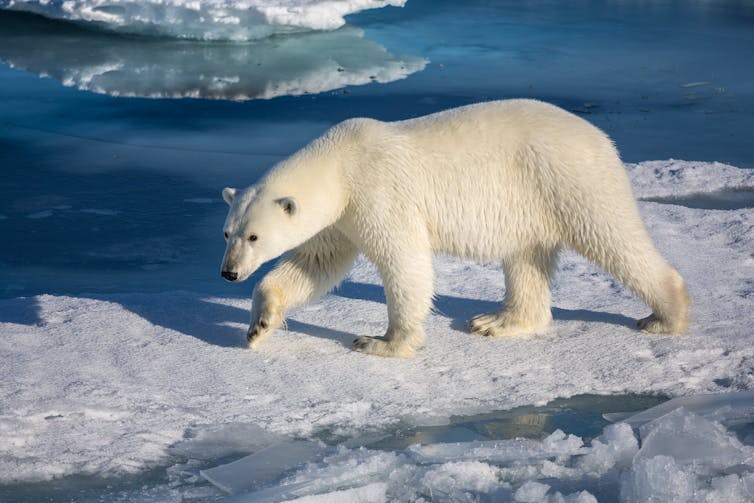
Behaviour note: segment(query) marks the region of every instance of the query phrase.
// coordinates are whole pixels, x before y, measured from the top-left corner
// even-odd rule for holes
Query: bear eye
[[[253,234],[249,236],[248,240],[251,242],[257,241],[258,238],[257,235]]]
[[[225,239],[228,239],[229,235],[228,232],[224,232],[224,235]]]

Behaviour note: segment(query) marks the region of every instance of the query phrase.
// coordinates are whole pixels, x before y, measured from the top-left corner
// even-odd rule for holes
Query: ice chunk
[[[317,495],[306,496],[292,500],[288,500],[292,503],[381,503],[387,501],[386,491],[388,485],[384,483],[374,483],[362,487],[338,491]]]
[[[548,494],[550,487],[549,485],[533,481],[528,481],[517,489],[513,496],[515,502],[526,503],[597,503],[597,499],[590,493],[586,491],[582,491],[564,496],[559,492]]]
[[[695,475],[681,469],[673,458],[669,456],[660,455],[652,458],[638,460],[631,473],[625,480],[621,488],[621,499],[628,502],[657,503],[681,503],[691,501],[695,488]]]
[[[310,496],[336,494],[347,489],[355,489],[357,495],[361,489],[370,494],[375,494],[374,490],[367,491],[363,488],[388,480],[391,473],[404,466],[405,457],[390,453],[360,449],[351,450],[341,447],[336,452],[321,459],[304,465],[276,484],[260,490],[240,494],[227,499],[227,503],[241,502],[246,503],[272,503]],[[229,477],[235,477],[230,472]],[[239,476],[244,477],[243,472]]]
[[[582,439],[573,435],[565,435],[561,430],[557,430],[541,441],[526,439],[518,439],[498,441],[483,441],[460,443],[436,444],[421,446],[413,446],[408,449],[409,454],[421,462],[439,463],[451,461],[470,460],[479,460],[488,462],[503,463],[517,460],[532,459],[543,459],[567,457],[584,452]]]
[[[682,407],[693,413],[727,425],[732,425],[750,422],[754,414],[754,391],[716,394],[707,394],[681,397],[675,398],[656,406],[641,412],[627,415],[619,414],[604,414],[605,418],[612,421],[622,421],[637,427],[662,416],[675,409]]]
[[[708,420],[683,408],[679,408],[641,427],[643,445],[635,457],[633,467],[624,480],[621,489],[621,496],[627,501],[671,502],[679,501],[706,501],[744,502],[752,500],[754,486],[750,483],[753,477],[754,449],[741,443],[722,425]],[[740,472],[741,476],[730,472]]]
[[[363,30],[351,26],[332,32],[301,34],[243,44],[131,39],[80,30],[52,30],[47,22],[34,21],[26,24],[0,18],[0,59],[18,68],[56,79],[65,85],[88,91],[116,96],[159,98],[194,98],[236,100],[265,99],[289,95],[315,94],[348,86],[368,84],[372,82],[386,83],[403,78],[424,68],[427,63],[425,59],[409,56],[396,56],[377,43],[364,38]]]
[[[333,30],[345,24],[344,16],[367,9],[405,5],[405,0],[207,0],[200,1],[189,0],[0,0],[0,9],[24,11],[42,15],[49,18],[67,20],[120,32],[202,39],[243,40],[259,39],[276,33],[309,30]]]
[[[583,472],[592,476],[601,476],[614,467],[624,468],[630,466],[634,457],[639,449],[639,445],[631,427],[624,423],[607,426],[601,436],[593,440],[589,452],[579,459],[577,465]]]
[[[254,424],[246,423],[233,423],[216,426],[207,426],[192,428],[186,432],[185,439],[170,447],[171,454],[197,459],[216,459],[235,454],[253,453],[277,443],[285,441],[284,437],[272,433]]]
[[[732,503],[735,502],[749,502],[754,501],[754,474],[750,473],[741,476],[733,474],[716,478],[711,481],[708,487],[699,488],[697,492],[701,495],[699,501]]]
[[[231,463],[204,470],[200,472],[203,477],[219,488],[231,494],[235,494],[280,478],[288,471],[309,461],[323,452],[324,446],[318,442],[304,441],[289,441],[275,444]]]
[[[431,487],[435,491],[446,494],[451,494],[456,491],[471,491],[479,493],[488,493],[501,484],[499,480],[499,469],[486,463],[475,461],[463,461],[444,464],[427,472],[422,479],[422,484],[427,487]]]
[[[635,461],[652,458],[660,455],[669,456],[682,465],[694,464],[701,465],[713,470],[721,470],[739,464],[754,462],[754,449],[744,445],[731,434],[720,423],[714,423],[683,408],[679,408],[641,427],[642,446],[636,456]]]
[[[538,503],[546,501],[546,495],[550,489],[550,485],[532,481],[528,481],[516,490],[514,494],[514,499],[516,502],[527,503]]]
[[[222,503],[274,503],[283,501],[293,503],[381,503],[387,501],[386,495],[388,484],[381,482],[376,482],[362,486],[346,489],[333,490],[327,492],[297,496],[298,492],[309,484],[300,484],[296,486],[283,486],[263,491],[242,494],[223,499]]]

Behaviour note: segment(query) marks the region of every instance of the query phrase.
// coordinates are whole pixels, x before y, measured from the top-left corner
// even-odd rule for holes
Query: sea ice
[[[319,495],[306,496],[289,501],[292,503],[383,503],[387,502],[386,493],[387,484],[383,483],[374,483],[361,487],[343,490],[338,490]]]
[[[240,101],[292,95],[315,94],[351,86],[395,81],[422,70],[428,62],[423,58],[394,55],[378,44],[365,38],[363,30],[353,27],[344,27],[336,31],[304,33],[245,43],[216,43],[155,39],[133,39],[76,29],[62,30],[51,29],[49,22],[34,20],[24,23],[0,18],[0,59],[14,67],[58,80],[64,85],[96,93],[123,97],[219,99]]]
[[[67,20],[120,32],[202,39],[249,40],[263,38],[275,33],[311,30],[333,30],[345,24],[344,16],[364,10],[389,6],[404,6],[405,0],[207,0],[200,1],[189,0],[0,0],[0,9],[30,12],[54,19]]]
[[[694,162],[670,159],[661,161],[647,161],[635,164],[627,164],[626,168],[629,173],[636,196],[640,198],[667,197],[676,197],[730,190],[750,189],[754,187],[754,169],[741,169],[718,162]]]
[[[721,471],[729,467],[739,465],[750,465],[754,468],[754,449],[743,444],[721,424],[709,421],[680,407],[671,412],[641,427],[642,446],[633,461],[637,461],[663,455],[671,457],[682,466],[699,465],[706,471]]]
[[[754,392],[748,391],[717,394],[709,394],[685,396],[672,399],[659,405],[638,413],[628,413],[604,414],[605,418],[611,421],[621,421],[629,424],[634,427],[641,426],[680,407],[711,420],[717,421],[730,426],[742,422],[750,422],[754,414]]]
[[[626,502],[637,503],[679,503],[690,502],[694,494],[695,482],[694,475],[681,469],[672,457],[660,455],[655,457],[639,460],[632,469],[630,475],[626,478],[621,490],[621,499]]]
[[[409,453],[417,462],[426,463],[436,463],[461,460],[480,460],[500,463],[520,459],[531,459],[529,460],[556,458],[566,458],[578,453],[582,452],[583,442],[581,438],[571,435],[565,435],[561,430],[557,430],[540,442],[527,439],[519,439],[503,441],[481,441],[465,443],[452,443],[415,446],[409,449]]]
[[[195,459],[218,459],[229,456],[241,454],[249,454],[257,452],[277,444],[283,444],[287,439],[283,436],[274,434],[254,424],[246,423],[231,423],[217,426],[209,425],[198,426],[188,430],[182,440],[170,447],[170,454]]]
[[[288,471],[308,461],[315,456],[322,453],[324,446],[316,442],[306,441],[288,441],[275,444],[233,462],[202,471],[202,476],[221,489],[231,494],[235,494],[266,483],[279,479]]]
[[[477,442],[446,444],[416,445],[403,451],[388,453],[363,448],[351,449],[340,447],[330,454],[305,464],[271,487],[239,494],[227,502],[274,502],[305,498],[327,502],[327,496],[340,497],[346,494],[364,494],[368,501],[460,501],[497,500],[524,503],[595,503],[597,493],[626,502],[708,502],[745,503],[754,496],[754,448],[742,444],[726,428],[679,408],[641,427],[643,443],[641,450],[631,427],[623,422],[608,426],[598,438],[590,440],[565,435],[558,431],[541,440],[517,439],[481,444]],[[253,469],[230,470],[220,466],[230,485],[256,477]]]
[[[631,467],[634,457],[639,449],[639,445],[630,426],[624,423],[619,423],[605,428],[601,436],[592,440],[590,448],[587,453],[577,459],[576,465],[581,472],[588,476],[601,477],[614,467],[623,468]]]
[[[311,457],[290,455],[291,465],[249,493],[247,471],[226,465],[215,479],[249,501],[274,501],[336,493],[430,498],[432,494],[462,501],[479,496],[507,501],[529,481],[547,486],[547,502],[621,493],[625,502],[664,498],[671,486],[675,494],[693,494],[698,501],[751,501],[754,495],[754,464],[750,437],[738,438],[751,421],[748,391],[741,395],[730,392],[754,389],[751,298],[754,293],[754,208],[720,211],[641,201],[640,210],[658,247],[685,277],[695,306],[688,333],[680,337],[637,333],[634,320],[647,314],[647,307],[609,277],[575,254],[564,254],[553,282],[553,326],[533,337],[494,340],[472,337],[463,331],[469,316],[497,308],[504,289],[500,266],[436,257],[436,307],[427,320],[428,345],[410,361],[366,357],[349,349],[354,336],[383,333],[386,308],[377,270],[362,257],[338,291],[289,314],[287,329],[277,332],[259,352],[246,349],[243,330],[248,320],[248,297],[216,298],[190,292],[143,293],[69,296],[49,295],[0,300],[0,404],[0,484],[31,483],[67,476],[122,476],[187,459],[205,466],[253,455],[272,445],[286,445],[287,439],[350,438],[383,433],[406,423],[412,426],[447,423],[448,417],[514,408],[582,394],[654,393],[680,397],[708,393],[730,393],[725,397],[705,397],[697,411],[714,410],[707,418],[682,408],[644,415],[640,443],[629,423],[610,424],[596,439],[564,434],[536,417],[524,417],[528,439],[417,445],[391,453],[367,448],[333,447]],[[698,189],[681,162],[656,163],[651,171],[629,170],[640,195],[646,194],[647,176],[673,194]],[[720,174],[733,187],[748,183],[749,172],[726,167]],[[697,168],[715,172],[714,164]]]
[[[634,457],[631,469],[624,475],[621,491],[622,500],[630,502],[658,502],[716,501],[737,502],[751,501],[754,496],[754,448],[743,444],[721,424],[713,422],[686,410],[681,406],[641,427],[642,447]]]
[[[513,500],[517,503],[597,503],[596,498],[588,492],[584,491],[564,496],[559,492],[549,493],[551,487],[547,484],[531,481],[529,481],[520,486],[513,495]]]

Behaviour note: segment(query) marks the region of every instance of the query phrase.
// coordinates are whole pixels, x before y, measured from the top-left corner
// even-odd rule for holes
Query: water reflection
[[[364,38],[364,31],[355,27],[345,27],[335,31],[278,36],[247,43],[195,41],[121,36],[92,31],[24,14],[0,12],[0,60],[14,67],[58,80],[65,85],[88,91],[115,96],[161,98],[193,98],[235,100],[267,99],[279,96],[313,94],[372,82],[385,83],[401,79],[424,68],[428,62],[422,58],[390,54],[383,46]]]
[[[427,445],[431,444],[530,438],[541,439],[558,429],[585,438],[594,438],[611,422],[602,417],[605,411],[639,411],[653,407],[667,400],[664,396],[628,394],[624,395],[579,395],[565,399],[557,399],[544,406],[526,406],[476,415],[451,417],[449,424],[437,426],[399,426],[394,430],[381,435],[352,439],[345,443],[350,447],[365,446],[372,449],[387,450],[401,450],[415,444]],[[326,442],[337,441],[324,433],[321,437]]]

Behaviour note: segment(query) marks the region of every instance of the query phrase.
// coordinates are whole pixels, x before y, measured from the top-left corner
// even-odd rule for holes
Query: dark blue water
[[[183,290],[232,295],[248,292],[252,283],[229,285],[220,280],[218,268],[224,245],[220,230],[226,209],[218,194],[225,185],[248,185],[279,158],[296,150],[329,126],[348,117],[365,116],[394,121],[464,104],[496,98],[527,97],[548,100],[582,115],[613,135],[626,161],[672,158],[721,161],[754,168],[754,5],[745,1],[481,1],[463,2],[410,0],[405,8],[386,8],[351,16],[351,26],[334,34],[309,34],[244,44],[194,42],[109,35],[24,15],[0,12],[0,229],[5,237],[0,248],[0,297],[40,294]]]

